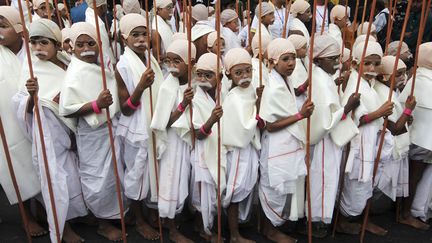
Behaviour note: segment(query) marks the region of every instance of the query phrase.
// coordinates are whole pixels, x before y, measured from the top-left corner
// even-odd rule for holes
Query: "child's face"
[[[370,81],[376,77],[377,75],[377,70],[376,72],[377,67],[381,64],[381,57],[377,55],[374,54],[366,57],[365,56],[364,63],[362,77],[363,78],[368,81]],[[359,71],[359,66],[358,64],[354,66],[356,70]]]
[[[49,39],[50,38],[35,36],[37,37],[34,37],[30,38],[31,49],[34,55],[38,57],[39,59],[43,61],[47,61],[51,60],[56,57],[57,53],[58,47],[54,41]]]
[[[296,50],[297,58],[302,58],[306,57],[307,49],[307,44],[306,44],[301,48]]]
[[[0,45],[6,46],[7,47],[12,45],[19,41],[20,38],[21,40],[21,33],[16,33],[14,28],[13,27],[5,17],[0,16]]]
[[[224,55],[225,49],[225,43],[224,39],[221,38],[220,41],[221,46],[220,49],[220,54],[223,55]],[[217,54],[218,43],[219,42],[215,41],[214,45],[211,47],[209,51],[215,54]]]
[[[228,71],[230,71],[228,77],[232,80],[235,85],[244,88],[246,88],[250,86],[252,78],[252,65],[248,64],[239,64],[234,66]]]
[[[234,32],[238,32],[239,30],[239,25],[238,18],[235,18],[235,19],[225,24],[225,28],[226,27],[230,29]]]
[[[265,26],[272,25],[274,23],[275,19],[274,12],[272,12],[262,17],[262,24],[267,25]]]
[[[140,26],[133,29],[125,41],[126,45],[132,50],[137,53],[144,53],[147,48],[147,28],[143,26]]]
[[[207,91],[215,88],[217,83],[217,80],[216,75],[213,71],[207,70],[198,69],[196,72],[196,74],[195,81],[196,81],[198,86],[200,86],[203,90]]]
[[[89,63],[91,63],[96,64],[98,59],[99,49],[97,43],[94,39],[89,36],[85,34],[83,34],[79,36],[75,42],[74,51],[75,56],[82,61]]]
[[[274,68],[275,68],[276,71],[283,76],[287,77],[291,75],[293,73],[296,63],[296,55],[295,55],[291,53],[288,53],[281,55],[277,63]]]
[[[165,59],[164,60],[164,64],[168,67],[168,71],[175,77],[177,78],[182,77],[187,74],[188,69],[187,65],[184,61],[179,55],[169,52],[168,52]]]

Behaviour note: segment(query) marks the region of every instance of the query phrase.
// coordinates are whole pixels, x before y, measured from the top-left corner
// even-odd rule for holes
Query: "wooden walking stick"
[[[157,9],[156,4],[156,0],[153,0],[154,17],[155,21],[155,30],[157,34],[156,39],[156,57],[159,64],[160,62],[160,47],[159,38],[161,38],[161,35],[159,34],[158,27]]]
[[[60,29],[63,29],[65,27],[62,20],[60,12],[58,9],[58,1],[56,0],[54,0],[56,14],[57,16],[58,26],[59,24]]]
[[[222,210],[221,205],[221,190],[220,186],[221,176],[221,130],[220,119],[217,123],[218,132],[217,137],[218,135],[218,156],[217,160],[218,164],[217,175],[217,195],[218,193],[217,202],[217,219],[218,223],[217,227],[218,229],[217,238],[217,242],[220,243],[222,242],[222,238],[221,233],[222,233],[221,214]],[[217,69],[216,76],[217,80],[216,95],[216,106],[221,105],[221,93],[220,95],[221,87],[221,82],[219,72],[220,74],[221,65],[220,61],[221,53],[220,49],[221,45],[220,39],[221,37],[221,31],[220,29],[221,23],[220,19],[221,9],[220,1],[216,1],[216,20],[217,42],[216,55],[217,53]]]
[[[405,17],[403,25],[400,39],[396,55],[396,59],[393,68],[392,74],[390,80],[390,86],[389,93],[387,101],[391,102],[394,88],[395,84],[395,75],[397,71],[398,62],[400,58],[401,51],[403,40],[405,33],[411,9],[412,1],[408,1]],[[381,131],[377,154],[374,163],[372,182],[372,187],[375,183],[376,174],[377,172],[379,163],[381,158],[381,154],[384,142],[384,139],[388,123],[388,117],[385,117],[383,127]],[[360,238],[360,242],[363,243],[365,234],[366,226],[368,222],[368,218],[371,205],[371,198],[367,199],[367,203],[362,224]],[[425,0],[422,1],[425,3]]]
[[[414,65],[413,70],[412,83],[410,95],[413,96],[415,87],[416,73],[418,61],[419,51],[419,47],[422,42],[425,26],[427,21],[427,17],[431,4],[431,0],[428,0],[427,8],[424,8],[424,4],[425,0],[423,0],[422,10],[423,8],[425,11],[425,12],[421,17],[420,26],[417,41],[416,45],[416,49]]]
[[[52,20],[52,18],[51,5],[50,5],[48,0],[45,0],[45,4],[47,11],[48,19],[51,20]],[[35,6],[38,7],[40,6]]]
[[[259,61],[259,85],[262,86],[262,62],[263,57],[261,52],[262,50],[262,0],[259,0],[259,7],[258,26],[258,35],[259,33],[258,39],[259,45],[258,43],[259,49],[259,55],[258,53]]]
[[[188,68],[188,87],[192,87],[192,68],[191,59],[192,59],[191,55],[192,41],[191,34],[192,22],[191,24],[192,18],[192,5],[191,0],[189,0],[188,9],[187,21],[186,20],[183,22],[187,23],[187,30],[188,50],[188,61],[189,59]],[[193,109],[191,105],[189,105],[189,114],[191,130],[192,144],[192,149],[196,148],[195,147],[195,131],[193,126],[193,122],[192,117],[193,119]]]
[[[327,16],[327,12],[328,0],[325,0],[324,7],[324,12],[322,17],[323,19],[321,27],[321,30],[320,34],[323,35],[325,27],[325,22],[327,21],[326,14]]]
[[[251,35],[251,23],[250,8],[251,10],[250,0],[247,0],[247,16],[248,32],[248,46],[251,47],[252,38]]]
[[[48,191],[49,191],[50,203],[52,208],[53,218],[55,228],[55,232],[56,238],[58,243],[61,243],[61,238],[59,226],[58,222],[57,213],[54,195],[52,187],[51,177],[49,169],[48,160],[46,152],[46,148],[45,144],[44,135],[39,109],[39,101],[38,96],[36,93],[33,97],[34,107],[34,114],[36,117],[37,124],[41,146],[42,155],[44,164],[45,174],[46,172]],[[23,27],[23,31],[24,43],[26,51],[30,78],[35,79],[33,70],[31,57],[29,43],[29,38],[28,33],[26,30],[26,26],[24,17],[22,4],[21,1],[18,1],[21,23]]]
[[[339,71],[339,79],[341,78],[342,74],[342,61],[345,50],[344,45],[346,36],[346,32],[347,31],[343,30],[342,35],[342,42],[341,51],[341,55],[339,59],[339,66],[340,64]],[[346,1],[345,4],[345,17],[348,17],[348,1]],[[344,84],[340,84],[339,86],[338,84],[338,94],[340,93],[341,87]]]
[[[389,6],[390,6],[388,19],[387,20],[386,40],[384,54],[384,56],[387,55],[389,42],[390,42],[391,34],[392,30],[393,18],[392,14],[396,11],[393,11],[393,0],[390,0]],[[397,0],[395,0],[395,3],[397,3]]]
[[[282,38],[286,38],[287,36],[287,30],[286,30],[288,25],[290,9],[291,9],[292,0],[286,0],[286,8],[284,20],[283,30],[282,34]]]
[[[107,107],[106,110],[107,127],[108,127],[110,143],[111,147],[112,155],[112,159],[114,170],[116,188],[116,192],[119,205],[122,233],[122,239],[124,243],[127,243],[127,238],[125,222],[124,217],[124,209],[122,197],[121,186],[120,178],[118,172],[118,167],[119,169],[118,162],[116,156],[116,152],[115,148],[111,117],[110,114],[109,107]],[[99,49],[99,56],[101,64],[100,64],[102,76],[103,89],[107,91],[107,85],[105,69],[105,65],[102,46],[101,35],[99,27],[99,17],[95,12],[95,21],[97,36],[97,41]],[[93,0],[93,9],[96,10],[97,8],[96,4],[96,0]]]
[[[15,192],[17,197],[20,214],[23,221],[24,227],[26,231],[27,241],[30,243],[32,242],[32,238],[30,233],[29,224],[25,211],[23,202],[19,188],[16,178],[16,177],[8,145],[4,129],[2,120],[0,115],[0,134],[2,143],[9,172]]]
[[[32,12],[30,6],[29,0],[26,0],[27,13],[29,18],[29,22],[32,23]]]
[[[360,29],[362,30],[363,29],[363,25],[365,20],[367,7],[368,0],[366,0],[364,1],[363,10],[361,23],[360,27],[361,25]],[[370,16],[373,16],[373,14],[375,11],[376,10],[372,11],[371,12]],[[369,21],[369,26],[371,23],[371,21]],[[371,20],[371,18],[368,19]]]
[[[113,54],[115,55],[116,63],[118,62],[118,52],[117,41],[118,43],[117,34],[117,24],[116,17],[117,19],[116,13],[117,15],[117,8],[116,10],[115,0],[113,0],[113,19],[114,31],[113,35],[114,43],[114,47],[115,49]]]
[[[153,160],[155,173],[156,185],[156,191],[158,199],[159,201],[159,182],[158,167],[158,163],[156,157],[157,153],[156,152],[156,137],[154,132],[152,130],[151,134],[152,138],[152,144]],[[150,35],[151,27],[149,23],[149,14],[150,14],[149,10],[148,1],[145,1],[146,18],[147,28],[147,49],[148,53],[147,64],[148,68],[151,68],[151,53],[150,49],[151,45],[151,39]],[[151,118],[153,118],[153,97],[152,86],[149,86],[149,94],[150,110]],[[160,218],[158,214],[159,240],[163,243],[163,231],[161,219]],[[157,17],[156,15],[155,18]]]
[[[310,135],[311,121],[310,117],[307,118],[306,141],[306,158],[305,160],[307,172],[306,181],[307,205],[307,209],[308,217],[307,216],[308,224],[308,242],[311,243],[312,241],[312,213],[311,204],[310,181],[310,165],[311,161],[310,152],[311,154],[310,147]],[[308,97],[307,101],[311,101],[312,97],[312,75],[313,53],[314,43],[316,28],[316,21],[317,1],[314,1],[313,8],[312,31],[310,43],[309,54],[308,81],[309,79]]]
[[[356,5],[355,12],[354,16],[353,23],[350,29],[352,30],[352,32],[350,38],[350,57],[352,57],[353,47],[353,46],[355,39],[356,32],[357,26],[357,22],[359,6],[359,0],[356,0]]]

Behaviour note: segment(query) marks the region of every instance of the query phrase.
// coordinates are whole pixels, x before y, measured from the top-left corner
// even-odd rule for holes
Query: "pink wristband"
[[[365,124],[370,123],[370,119],[367,113],[366,115],[362,116],[364,117],[364,122],[367,123]]]
[[[212,131],[211,130],[208,132],[205,131],[204,126],[202,126],[201,125],[200,130],[203,134],[207,136],[211,135]]]
[[[140,102],[136,105],[133,104],[130,98],[130,96],[127,100],[127,103],[128,107],[132,109],[133,110],[137,110],[141,104]]]
[[[411,116],[412,114],[412,110],[408,108],[405,108],[403,112],[403,114],[408,115],[406,116]]]
[[[341,119],[341,120],[345,120],[347,116],[346,115],[344,112],[343,115]]]
[[[298,88],[298,92],[303,93],[307,90],[306,89],[304,85],[304,84],[300,85]]]
[[[100,114],[101,113],[101,109],[99,108],[96,101],[94,101],[90,104],[92,104],[92,108],[93,110],[96,114]]]
[[[257,125],[260,129],[264,128],[265,126],[265,121],[257,114],[255,118],[258,122]]]
[[[296,116],[297,120],[302,120],[304,117],[302,114],[298,113],[294,116]]]
[[[184,108],[181,102],[180,102],[177,107],[177,110],[183,113],[185,110],[185,106]]]

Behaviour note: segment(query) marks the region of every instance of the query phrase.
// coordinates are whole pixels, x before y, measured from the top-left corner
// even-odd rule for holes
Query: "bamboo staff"
[[[390,42],[391,35],[393,22],[393,13],[396,11],[393,11],[393,4],[393,0],[390,0],[389,6],[390,4],[389,14],[387,22],[386,42],[385,45],[384,56],[387,55],[389,42]],[[397,3],[397,0],[394,0],[395,4]],[[395,8],[396,6],[396,5],[394,6]]]
[[[397,71],[397,68],[400,57],[403,40],[405,33],[411,9],[412,1],[408,1],[405,18],[404,21],[396,55],[396,59],[393,68],[392,74],[390,80],[390,86],[389,93],[387,101],[391,103],[394,88],[395,84],[395,75]],[[388,117],[385,117],[383,127],[380,136],[380,140],[376,157],[374,163],[372,182],[373,186],[375,183],[375,179],[381,157],[382,148],[384,143],[384,139],[388,123]],[[361,226],[360,242],[363,243],[365,234],[366,226],[368,222],[368,218],[371,205],[371,197],[367,201],[362,227]],[[425,0],[422,1],[425,3]]]
[[[259,85],[262,86],[262,62],[263,57],[261,52],[262,48],[262,0],[259,0],[259,7],[258,26],[258,34],[259,34],[258,38],[259,54],[258,52],[259,62]]]
[[[151,132],[152,138],[152,144],[153,160],[155,173],[156,185],[156,190],[158,199],[159,201],[159,182],[158,167],[158,163],[156,157],[156,137],[154,132],[153,131]],[[150,50],[151,42],[150,32],[151,30],[151,26],[149,26],[149,14],[150,14],[149,10],[148,1],[145,1],[146,18],[147,28],[147,49],[148,53],[147,64],[148,68],[151,68],[151,54]],[[153,97],[152,86],[149,86],[149,94],[150,110],[151,118],[153,118]],[[165,242],[163,240],[163,232],[162,223],[160,217],[158,216],[159,238],[161,243]]]
[[[411,90],[410,95],[413,96],[415,87],[416,73],[418,62],[419,51],[419,47],[422,41],[425,27],[427,20],[428,11],[429,11],[431,3],[431,0],[428,0],[427,8],[425,8],[425,0],[423,0],[422,9],[426,10],[425,11],[425,13],[421,15],[421,19],[420,23],[418,36],[416,46],[415,60],[414,62],[413,73]]]
[[[344,46],[346,35],[346,31],[343,31],[342,34],[342,40],[341,55],[339,59],[339,66],[340,64],[339,71],[339,79],[341,78],[342,74],[342,61],[345,49]],[[348,1],[346,1],[345,4],[345,16],[347,19],[348,15]],[[340,84],[338,87],[338,93],[340,93],[341,85],[343,85],[344,84]]]
[[[185,16],[187,8],[187,0],[183,0],[182,2],[183,8],[182,7],[183,11],[182,13],[183,19],[182,17],[183,21],[182,19],[183,25],[183,32],[186,32],[185,28],[186,26],[185,27],[186,23],[186,16]]]
[[[30,6],[29,0],[26,0],[27,13],[29,18],[29,22],[32,23],[32,12]]]
[[[51,208],[52,206],[53,219],[55,228],[55,232],[56,238],[58,243],[61,243],[61,239],[60,230],[58,222],[57,213],[54,195],[52,187],[51,177],[48,162],[44,137],[44,135],[39,109],[39,104],[38,106],[39,101],[37,93],[33,96],[34,108],[34,113],[36,117],[37,125],[39,133],[39,137],[41,145],[42,154],[44,165],[44,167],[47,179],[47,184],[49,193]],[[29,38],[28,33],[26,30],[26,26],[24,17],[22,4],[21,1],[18,1],[21,23],[23,27],[23,31],[24,43],[26,51],[30,78],[35,79],[33,70],[31,57],[29,43]]]
[[[306,141],[306,157],[305,161],[307,170],[306,183],[307,202],[308,224],[308,242],[311,243],[312,241],[312,213],[311,204],[310,181],[310,164],[311,160],[310,155],[310,135],[311,121],[310,117],[307,118]],[[314,43],[316,28],[316,21],[317,1],[314,1],[313,8],[312,31],[310,42],[309,57],[308,78],[309,82],[308,93],[308,101],[311,101],[312,97],[312,75],[313,53]]]
[[[363,10],[362,19],[360,27],[361,31],[363,29],[363,25],[365,20],[367,7],[368,0],[366,0],[364,1]],[[376,10],[372,11],[371,12],[370,16],[373,16],[373,14],[375,11]],[[371,23],[371,21],[368,22]]]
[[[251,13],[250,8],[251,10],[250,0],[247,0],[247,16],[248,32],[248,46],[251,47],[251,43],[252,39],[251,34],[251,20],[250,11]]]
[[[64,26],[63,22],[61,18],[60,11],[58,9],[58,1],[56,0],[54,0],[56,14],[57,16],[58,24],[61,30],[62,29],[64,28]]]
[[[365,43],[363,50],[359,67],[359,69],[357,81],[356,90],[355,94],[358,94],[359,89],[360,85],[361,78],[363,71],[364,65],[364,61],[368,44],[369,42],[371,31],[373,16],[373,15],[374,14],[370,14],[369,19],[369,23],[366,36]],[[372,2],[371,13],[373,13],[375,10],[376,4],[376,0],[373,0]]]
[[[32,238],[30,233],[29,224],[26,213],[25,212],[23,201],[21,195],[14,170],[6,137],[1,116],[0,117],[0,134],[2,143],[9,172],[15,192],[17,197],[20,214],[26,231],[27,241],[30,243],[32,242]]]
[[[52,18],[51,14],[52,16],[52,14],[50,5],[48,0],[45,0],[45,4],[47,11],[48,19],[51,20]],[[36,6],[37,8],[40,6]]]
[[[128,242],[127,241],[126,236],[126,229],[124,217],[124,210],[122,198],[120,178],[118,172],[118,164],[116,156],[113,131],[112,127],[112,123],[110,115],[109,106],[106,109],[106,116],[110,142],[112,154],[112,160],[114,169],[117,197],[119,205],[122,233],[122,239],[124,243]],[[102,44],[100,31],[99,26],[99,17],[95,12],[95,21],[97,36],[97,41],[99,49],[99,56],[101,64],[100,64],[102,76],[103,89],[107,91],[107,84],[106,77],[104,60]],[[95,10],[97,9],[96,0],[93,0],[93,9]]]
[[[235,0],[235,10],[237,14],[237,16],[241,16],[239,14],[239,0]]]
[[[222,212],[221,203],[221,190],[220,186],[221,176],[221,132],[220,119],[217,123],[218,132],[217,137],[218,135],[218,156],[217,160],[218,164],[217,175],[217,195],[218,193],[217,204],[218,212],[217,219],[218,223],[217,227],[218,229],[217,238],[217,242],[220,243],[222,242],[221,238],[222,238],[221,234],[222,229],[221,220],[221,210]],[[217,82],[216,99],[216,104],[218,107],[221,103],[221,97],[220,93],[221,89],[220,71],[221,65],[220,61],[221,53],[220,49],[221,45],[220,39],[221,37],[221,31],[220,29],[221,23],[220,19],[221,9],[220,1],[216,1],[216,20],[217,42],[216,55],[217,53],[217,67],[216,78]]]
[[[325,23],[327,19],[326,17],[327,13],[328,0],[325,0],[324,7],[323,19],[321,27],[321,33],[319,34],[323,35],[325,27]]]
[[[350,58],[352,57],[353,49],[354,49],[353,46],[355,39],[355,34],[357,26],[357,22],[359,6],[359,0],[356,0],[356,5],[354,17],[352,26],[353,34],[352,34],[350,42],[351,42]]]
[[[282,38],[286,38],[287,37],[286,34],[287,36],[286,30],[288,23],[289,19],[289,15],[292,2],[292,0],[286,0],[286,8],[284,20],[283,30],[282,34]]]
[[[117,26],[116,17],[117,11],[116,7],[115,0],[113,0],[113,18],[114,32],[113,30],[114,47],[115,49],[113,54],[115,55],[116,63],[118,62],[118,52],[117,41],[118,43],[117,34]]]
[[[192,17],[192,4],[191,0],[189,0],[188,9],[188,19],[187,24],[188,24],[187,28],[188,50],[188,58],[189,62],[188,67],[188,87],[192,87],[192,65],[191,61],[192,57],[191,54],[192,42],[191,33],[192,23],[191,25]],[[196,148],[195,147],[195,131],[193,128],[193,119],[192,121],[193,115],[193,109],[191,105],[189,105],[189,114],[192,137],[192,149]]]
[[[335,235],[337,226],[340,213],[340,207],[341,195],[344,187],[344,183],[345,177],[344,175],[346,167],[346,160],[348,159],[348,155],[350,148],[347,144],[346,149],[346,156],[344,160],[344,163],[342,167],[340,179],[338,186],[338,188],[339,194],[338,194],[335,206],[336,210],[334,220],[332,232],[332,236],[334,239]],[[356,6],[354,18],[353,27],[355,28],[357,20],[359,4],[359,0],[356,1]],[[352,57],[353,49],[354,34],[352,37],[351,43],[350,58]],[[371,25],[369,25],[368,33],[367,34],[366,39],[368,40],[369,38]],[[364,56],[362,56],[362,61],[360,64],[363,70],[363,64]],[[359,77],[357,81],[358,85],[359,84],[361,75],[360,71],[359,73]],[[365,52],[367,46],[367,42],[364,49]],[[356,88],[356,95],[358,92],[358,88]],[[347,4],[346,7],[347,9]]]
[[[159,38],[161,38],[161,37],[158,30],[158,22],[157,13],[156,0],[153,0],[154,17],[155,21],[155,26],[156,30],[155,30],[157,34],[156,39],[156,55],[158,63],[160,63],[160,47]]]

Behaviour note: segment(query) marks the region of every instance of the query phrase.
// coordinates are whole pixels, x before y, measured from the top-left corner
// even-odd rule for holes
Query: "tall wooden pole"
[[[112,124],[109,108],[110,107],[106,107],[106,113],[107,125],[109,133],[109,137],[112,155],[112,159],[114,170],[116,189],[117,199],[119,204],[121,224],[122,238],[123,242],[126,243],[127,239],[126,229],[124,217],[124,209],[122,197],[121,184],[120,178],[118,172],[118,168],[119,168],[117,159],[113,133]],[[95,11],[95,21],[97,36],[97,41],[99,49],[99,56],[101,64],[100,65],[101,69],[102,77],[103,90],[107,90],[107,85],[105,69],[105,65],[102,45],[101,36],[99,25],[99,17]],[[97,7],[96,0],[93,0],[93,9],[96,11]]]
[[[395,84],[395,75],[397,71],[398,62],[400,58],[401,50],[406,29],[411,9],[412,1],[408,1],[404,23],[402,29],[401,35],[396,55],[396,59],[393,68],[392,74],[390,80],[390,86],[389,93],[387,101],[391,103],[394,88]],[[381,131],[377,154],[374,163],[372,182],[372,185],[375,185],[375,180],[378,167],[381,158],[381,154],[384,142],[385,135],[388,123],[388,117],[385,117],[383,127]],[[367,199],[367,203],[362,224],[360,238],[360,242],[363,243],[366,229],[368,222],[369,213],[371,205],[371,198]],[[424,4],[426,2],[423,0]]]
[[[6,137],[2,120],[0,115],[0,134],[2,143],[9,172],[15,192],[15,193],[17,197],[20,214],[26,231],[27,241],[30,243],[32,242],[32,238],[30,233],[29,224],[27,217],[27,215],[25,211],[23,202],[17,181],[9,149],[8,144]]]
[[[323,19],[321,27],[321,31],[320,34],[323,35],[325,27],[325,22],[326,24],[327,18],[326,19],[327,12],[328,0],[325,0],[324,8]]]
[[[55,232],[56,238],[58,243],[61,243],[61,236],[58,221],[57,213],[54,194],[53,192],[51,178],[46,151],[44,136],[40,114],[39,109],[39,101],[38,96],[36,93],[33,97],[34,107],[34,115],[36,116],[36,120],[39,133],[39,137],[41,145],[42,155],[44,166],[45,171],[47,179],[47,184],[49,193],[51,208],[52,206],[53,219],[55,228]],[[25,19],[24,18],[23,9],[21,1],[18,1],[19,10],[20,14],[21,22],[23,29],[24,44],[26,51],[30,78],[33,79],[35,78],[34,75],[31,58],[28,33],[26,29]]]
[[[222,229],[221,214],[222,210],[221,205],[221,190],[220,186],[221,176],[221,130],[220,119],[217,123],[218,132],[217,137],[218,135],[218,154],[217,161],[218,165],[217,174],[217,227],[218,230],[217,235],[217,242],[220,243],[222,242]],[[221,6],[220,1],[216,1],[216,19],[217,43],[218,44],[216,49],[217,59],[217,70],[216,75],[217,79],[216,96],[216,104],[217,106],[221,105],[221,97],[220,93],[221,89],[221,82],[220,78],[221,62],[220,64],[221,56],[221,50],[220,52],[221,42],[220,40],[221,36],[221,32],[220,28],[221,24],[220,18],[221,10]]]
[[[284,22],[282,34],[282,38],[286,38],[287,36],[287,30],[289,18],[290,10],[292,2],[292,0],[286,0],[286,6],[285,8],[286,12],[285,10]]]

